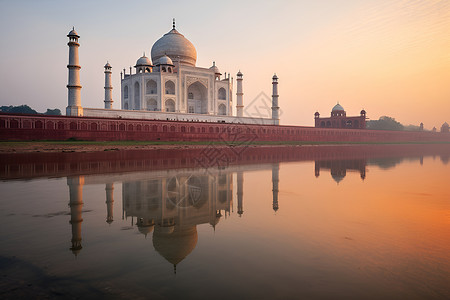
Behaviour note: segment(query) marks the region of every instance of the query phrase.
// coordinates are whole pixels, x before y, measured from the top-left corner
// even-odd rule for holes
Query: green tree
[[[47,109],[47,111],[43,114],[48,115],[61,115],[61,113],[60,109]]]
[[[38,112],[31,108],[27,105],[22,105],[18,106],[2,106],[0,107],[0,111],[10,113],[29,114],[38,114]]]
[[[378,119],[380,120],[371,120],[366,123],[366,127],[367,129],[378,130],[404,130],[404,126],[399,122],[394,119],[394,118],[386,116],[383,116]]]

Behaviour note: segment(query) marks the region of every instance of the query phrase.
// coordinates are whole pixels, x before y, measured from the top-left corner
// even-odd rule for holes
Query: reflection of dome
[[[346,175],[346,171],[345,169],[343,170],[331,170],[331,175],[332,177],[336,182],[337,183],[341,182],[345,177]]]
[[[156,61],[160,58],[165,55],[169,56],[173,60],[179,60],[181,63],[193,66],[195,66],[196,61],[197,57],[197,53],[195,48],[193,44],[174,28],[169,32],[167,33],[153,44],[151,51],[151,57],[153,61]]]
[[[160,226],[156,227],[155,233],[156,232],[163,234],[172,234],[170,233],[174,232],[174,225],[163,225],[165,226]]]
[[[149,58],[144,55],[138,59],[136,63],[136,66],[151,66],[152,63],[151,62]]]
[[[172,234],[166,234],[156,230],[153,235],[153,245],[156,251],[162,256],[169,262],[174,265],[176,265],[179,263],[193,251],[196,246],[198,239],[197,230],[195,224],[194,226],[181,228],[179,226]]]
[[[333,107],[332,111],[344,111],[344,108],[338,103]]]

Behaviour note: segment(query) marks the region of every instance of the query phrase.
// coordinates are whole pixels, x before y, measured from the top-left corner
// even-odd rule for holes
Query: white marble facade
[[[131,110],[169,112],[192,114],[201,114],[223,116],[232,116],[232,79],[221,74],[215,63],[209,68],[196,67],[197,54],[194,45],[175,29],[175,22],[172,29],[157,41],[156,41],[151,50],[151,60],[144,55],[137,61],[133,71],[124,69],[121,76],[121,110]]]

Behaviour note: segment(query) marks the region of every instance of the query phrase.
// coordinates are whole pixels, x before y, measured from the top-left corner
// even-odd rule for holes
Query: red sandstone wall
[[[63,140],[72,139],[102,141],[131,140],[146,141],[228,141],[244,144],[253,141],[301,141],[328,142],[332,141],[343,142],[418,142],[441,141],[450,142],[450,134],[437,132],[380,131],[357,129],[331,129],[295,126],[255,125],[220,123],[187,122],[150,120],[116,119],[77,117],[29,115],[0,114],[0,140]]]

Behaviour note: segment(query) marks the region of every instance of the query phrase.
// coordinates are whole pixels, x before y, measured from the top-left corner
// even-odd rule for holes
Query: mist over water
[[[6,298],[47,297],[186,299],[213,298],[312,299],[342,298],[367,299],[448,299],[450,295],[450,232],[449,145],[368,145],[362,146],[257,147],[221,156],[211,156],[214,149],[127,152],[0,155],[0,213],[0,261],[2,280],[0,291]]]

